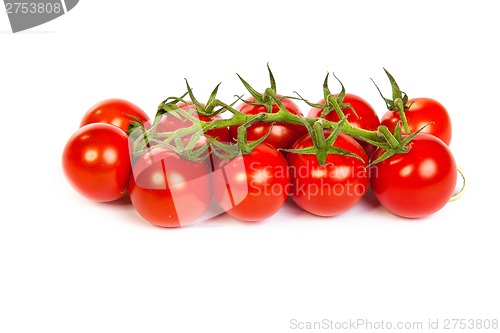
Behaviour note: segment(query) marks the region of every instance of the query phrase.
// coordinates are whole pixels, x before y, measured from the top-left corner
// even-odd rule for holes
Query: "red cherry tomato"
[[[129,124],[135,120],[128,116],[133,116],[137,118],[142,122],[145,122],[149,120],[148,115],[136,105],[128,101],[121,99],[107,99],[96,104],[90,108],[84,116],[81,122],[80,127],[84,126],[91,123],[108,123],[120,128],[125,132],[128,130]]]
[[[261,143],[249,154],[239,156],[233,159],[221,159],[216,164],[213,178],[214,194],[220,206],[230,215],[238,219],[246,221],[259,221],[268,218],[276,213],[283,205],[288,195],[289,179],[288,165],[282,154],[269,144]]]
[[[442,104],[435,100],[428,98],[417,98],[408,100],[409,109],[404,112],[409,126],[410,132],[415,132],[427,124],[432,122],[433,123],[424,128],[422,132],[433,135],[441,139],[445,144],[450,145],[452,134],[452,129],[451,120],[447,111]],[[397,124],[401,119],[398,111],[387,111],[383,116],[381,120],[381,124],[387,126],[390,131],[393,132]]]
[[[271,132],[264,142],[269,144],[277,148],[290,148],[298,138],[307,133],[307,129],[303,125],[298,125],[278,122],[273,125],[269,123],[256,123],[250,126],[247,130],[247,139],[250,141],[255,141],[267,134],[271,129]],[[236,108],[244,114],[253,115],[268,112],[265,106],[248,104],[243,102]],[[291,113],[297,115],[302,114],[298,106],[291,99],[283,99],[281,101],[284,107]],[[234,126],[230,128],[230,135],[233,140],[237,140],[237,134],[238,126]],[[277,113],[279,110],[278,104],[274,104],[272,108],[272,113]],[[255,102],[255,98],[251,97],[246,101]]]
[[[343,102],[352,106],[356,112],[356,115],[349,107],[342,109],[343,113],[347,116],[350,124],[355,127],[371,131],[376,131],[380,125],[380,121],[375,111],[369,103],[357,95],[346,93]],[[365,150],[368,156],[371,156],[377,147],[361,140],[357,140]],[[313,118],[320,117],[324,110],[320,108],[312,108],[308,114],[308,118]],[[334,109],[326,115],[324,119],[336,122],[340,120],[338,115]],[[318,102],[318,104],[325,104],[323,99]]]
[[[429,134],[419,133],[411,142],[411,149],[407,153],[395,155],[371,167],[371,186],[374,194],[380,203],[391,212],[397,215],[408,218],[420,218],[434,213],[441,209],[450,199],[456,186],[457,170],[454,158],[448,147],[439,139]],[[373,159],[378,158],[385,151],[379,150],[374,154]]]
[[[95,123],[81,127],[68,141],[63,151],[62,162],[64,172],[71,185],[82,195],[92,200],[101,202],[112,201],[123,197],[126,193],[128,181],[131,173],[131,164],[129,155],[127,135],[120,128],[104,123]]]
[[[133,174],[130,178],[129,191],[132,203],[137,211],[144,219],[157,226],[164,227],[177,227],[184,226],[194,223],[207,209],[211,200],[210,175],[209,168],[206,163],[189,161],[167,148],[161,147],[155,147],[140,157],[134,166]]]
[[[292,188],[291,197],[296,204],[306,211],[319,216],[335,216],[348,210],[358,203],[366,193],[369,182],[369,175],[367,167],[368,157],[360,144],[350,137],[341,133],[333,145],[360,156],[364,161],[351,157],[332,154],[327,156],[326,164],[322,166],[318,161],[316,155],[288,153],[287,158],[290,168],[290,175]],[[292,149],[308,148],[314,145],[311,136],[307,134],[301,138],[293,145]]]

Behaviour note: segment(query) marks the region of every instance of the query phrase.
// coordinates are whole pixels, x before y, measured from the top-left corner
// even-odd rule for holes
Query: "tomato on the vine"
[[[452,127],[451,120],[447,111],[443,105],[434,99],[426,98],[416,98],[414,99],[410,99],[407,104],[408,109],[404,110],[410,132],[412,133],[417,131],[428,124],[422,131],[422,133],[427,133],[435,136],[441,139],[445,144],[450,145],[452,134]],[[399,112],[390,110],[385,113],[381,120],[381,124],[387,126],[390,131],[394,132],[396,126],[401,120]]]
[[[127,134],[118,127],[105,123],[93,123],[82,127],[69,139],[63,151],[62,164],[65,175],[73,187],[82,195],[92,200],[102,202],[112,201],[123,197],[127,192],[128,179],[131,173],[131,166]]]
[[[441,209],[450,199],[455,189],[457,177],[457,169],[453,155],[443,141],[432,135],[424,133],[418,133],[410,144],[410,149],[407,153],[397,154],[372,166],[371,170],[371,185],[374,195],[385,208],[397,215],[408,218],[420,218],[434,213]],[[380,157],[385,151],[377,150],[372,159]]]
[[[207,209],[211,201],[210,174],[210,168],[205,162],[196,162],[185,159],[175,152],[167,148],[158,146],[143,154],[134,165],[133,174],[130,178],[129,187],[130,198],[136,210],[144,219],[157,226],[164,227],[179,227],[194,223]]]
[[[327,156],[325,165],[321,165],[315,154],[302,154],[289,152],[286,157],[290,167],[291,191],[291,197],[296,204],[306,211],[319,216],[335,216],[348,210],[357,204],[365,194],[369,185],[368,158],[366,153],[359,143],[351,137],[340,133],[333,145],[346,151],[358,155],[362,160],[355,157],[333,154]],[[298,139],[291,149],[299,149],[313,147],[312,137],[308,134]],[[326,137],[329,132],[324,132]]]
[[[114,98],[116,99],[109,99],[101,101],[90,108],[86,113],[81,121],[80,127],[84,126],[91,123],[106,123],[114,125],[126,132],[128,129],[130,123],[136,121],[136,119],[144,123],[149,120],[148,115],[140,108],[136,105],[126,100]]]
[[[290,180],[287,162],[281,153],[274,147],[265,143],[261,143],[251,151],[253,152],[230,159],[221,159],[216,163],[213,175],[213,185],[215,197],[222,209],[235,218],[246,221],[258,221],[263,220],[275,214],[284,204],[288,195]]]
[[[370,131],[376,131],[380,125],[380,121],[373,107],[364,99],[354,94],[346,93],[343,99],[342,103],[351,105],[355,112],[355,114],[351,108],[347,107],[343,108],[342,111],[348,118],[348,122],[354,127]],[[362,140],[357,140],[365,150],[368,156],[371,156],[377,147],[374,146]],[[309,112],[307,116],[310,118],[316,118],[322,116],[324,109],[313,107]],[[336,122],[340,120],[339,116],[335,110],[333,110],[324,117],[327,120]],[[316,104],[324,104],[324,98]],[[334,95],[338,97],[338,94]]]
[[[261,122],[251,125],[247,130],[247,139],[250,141],[256,141],[270,132],[270,135],[263,141],[277,148],[290,148],[292,145],[298,138],[307,133],[307,129],[301,125],[279,122],[273,124]],[[267,113],[268,111],[266,107],[262,105],[254,105],[243,102],[237,106],[237,109],[244,114],[251,115],[255,115],[261,113]],[[281,100],[282,103],[286,110],[295,115],[302,115],[300,108],[290,99],[286,98]],[[233,140],[237,139],[238,126],[232,126],[230,129],[230,135]],[[275,103],[272,107],[272,113],[276,113],[280,110],[279,106]],[[255,98],[250,97],[246,100],[249,102],[256,102]],[[277,95],[278,99],[283,96]]]

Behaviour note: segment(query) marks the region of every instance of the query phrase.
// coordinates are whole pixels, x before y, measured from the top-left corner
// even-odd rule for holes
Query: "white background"
[[[498,145],[493,136],[498,127],[499,43],[500,23],[494,1],[247,1],[114,1],[82,0],[73,10],[61,18],[22,33],[12,35],[6,14],[0,12],[0,109],[1,119],[0,210],[0,332],[291,332],[290,319],[302,321],[365,319],[376,321],[424,321],[449,318],[500,319],[498,188]],[[373,78],[387,95],[391,92],[382,68],[388,68],[411,97],[428,96],[439,100],[450,110],[455,133],[450,147],[469,179],[468,193],[429,218],[414,222],[394,217],[372,201],[364,201],[353,210],[334,218],[315,218],[289,204],[273,218],[251,225],[223,217],[183,229],[169,230],[150,226],[127,204],[95,204],[80,197],[66,182],[59,163],[66,139],[77,129],[83,113],[97,101],[115,96],[135,102],[151,116],[162,99],[185,92],[184,78],[188,78],[200,98],[205,99],[216,84],[222,81],[220,98],[229,100],[245,91],[234,73],[239,73],[263,91],[267,83],[266,62],[271,63],[281,93],[299,92],[313,101],[322,98],[321,83],[327,71],[335,71],[350,92],[363,96],[383,115],[385,106],[369,78]],[[340,88],[332,80],[332,91]]]

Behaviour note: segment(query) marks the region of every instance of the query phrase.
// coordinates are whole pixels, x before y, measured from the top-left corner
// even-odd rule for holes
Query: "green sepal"
[[[254,97],[258,105],[261,105],[263,102],[263,96],[257,91],[246,81],[238,74],[236,74],[245,87],[251,95],[253,97]],[[251,102],[248,104],[252,104]]]
[[[144,128],[143,124],[144,122],[137,117],[136,116],[125,114],[130,118],[134,120],[135,121],[130,122],[129,124],[126,132],[127,136],[131,136],[129,135],[137,128],[142,127]]]
[[[306,99],[301,96],[298,92],[295,91],[293,92],[299,96],[299,98],[295,98],[302,101],[309,105],[309,106],[317,108],[321,108],[324,109],[325,105],[326,104],[313,103]]]
[[[420,128],[415,132],[405,137],[403,141],[402,139],[402,145],[406,146],[407,145],[412,141],[415,136],[421,132],[428,126],[432,124],[433,124],[433,122],[429,122]]]
[[[327,72],[326,76],[323,83],[323,95],[325,103],[326,104],[330,95],[332,95],[330,90],[329,89],[328,81],[329,77],[329,72]]]
[[[271,89],[274,91],[275,95],[277,91],[276,86],[276,82],[269,65],[269,63],[267,63],[267,68],[269,73],[270,85]]]
[[[326,144],[330,146],[333,145],[340,133],[341,133],[343,125],[346,123],[347,119],[348,118],[344,116],[338,123],[338,124],[334,130],[332,132],[327,138],[326,140]]]
[[[216,104],[216,99],[219,87],[222,84],[220,83],[216,85],[216,86],[209,97],[208,102],[207,100],[206,107],[202,110],[198,110],[199,114],[210,117],[211,116],[213,116],[218,113],[214,111]]]
[[[252,152],[255,147],[256,147],[264,141],[265,141],[270,134],[272,130],[273,124],[271,124],[270,130],[265,135],[258,139],[249,143],[247,141],[246,147],[245,145],[245,150],[241,150],[243,154],[248,154]]]
[[[401,127],[401,121],[397,121],[399,122],[397,123],[394,131],[394,136],[399,142],[403,141]]]
[[[269,136],[272,131],[273,124],[271,122],[271,126],[268,132],[260,138],[250,143],[247,140],[247,129],[252,125],[262,120],[264,114],[260,114],[251,120],[238,127],[237,134],[237,144],[242,154],[247,154],[251,153],[253,149],[265,140]]]
[[[161,108],[159,107],[157,112],[154,118],[151,130],[152,135],[154,135],[157,126],[162,118],[163,117],[167,115],[172,116],[180,120],[182,120],[182,118],[178,111],[180,109],[177,104],[178,102],[182,101],[182,99],[178,99],[177,98],[175,102],[169,102],[160,104]]]
[[[397,154],[403,154],[408,152],[411,148],[411,142],[415,137],[417,135],[424,129],[433,122],[428,123],[415,132],[407,136],[403,140],[401,133],[401,127],[398,122],[398,124],[395,131],[396,135],[394,137],[399,143],[397,147],[387,149],[380,157],[370,163],[369,166],[371,166],[381,162]],[[397,135],[396,131],[399,126],[399,135]]]
[[[337,126],[327,138],[326,140],[327,148],[327,153],[329,154],[333,154],[352,157],[356,158],[364,162],[364,160],[358,155],[345,150],[338,147],[334,146],[334,144],[336,140],[342,131],[343,124],[344,125],[347,121],[347,117],[344,117],[339,121]]]
[[[277,149],[280,151],[284,151],[288,153],[307,154],[312,155],[316,155],[318,151],[318,150],[315,146],[311,146],[311,147],[296,149],[289,149],[281,148]]]
[[[346,94],[344,85],[343,84],[339,78],[333,73],[332,74],[339,83],[341,85],[341,89],[340,93],[337,94],[336,99],[341,112],[343,113],[343,110],[346,108],[350,108],[356,117],[359,118],[359,117],[356,111],[352,106],[351,104],[347,103],[343,103],[344,99]]]
[[[409,100],[407,94],[400,89],[396,81],[392,75],[384,68],[383,68],[390,82],[392,91],[392,99],[386,98],[382,93],[380,89],[374,81],[375,80],[371,79],[378,91],[380,95],[384,100],[386,104],[388,110],[392,111],[396,111],[399,113],[403,128],[406,134],[410,133],[409,127],[405,112],[409,107],[407,104]]]
[[[366,162],[358,155],[350,152],[335,146],[332,146],[327,149],[327,153],[326,156],[333,154],[334,155],[339,155],[343,156],[356,158],[364,162]],[[296,149],[287,149],[281,148],[277,150],[288,152],[287,153],[305,154],[310,155],[314,155],[318,156],[318,152],[319,152],[318,148],[314,146],[304,148]],[[322,162],[318,160],[322,166],[326,164],[326,159],[324,163],[323,164]]]
[[[157,109],[157,110],[161,110],[165,104],[175,104],[179,102],[184,101],[183,98],[188,95],[188,91],[181,96],[180,97],[172,96],[167,98],[160,103]]]
[[[389,150],[385,150],[380,157],[375,160],[370,162],[369,167],[381,162],[391,157],[396,154],[396,152]]]
[[[392,75],[384,68],[383,68],[390,81],[392,90],[392,97],[395,102],[397,98],[401,99],[406,111],[406,105],[408,102],[408,98],[407,94],[400,89],[396,81]]]
[[[233,158],[241,154],[240,148],[237,145],[226,143],[221,142],[216,139],[209,136],[205,136],[209,141],[211,145],[216,146],[214,147],[219,149],[211,149],[211,152],[215,154],[217,157],[227,159]],[[223,153],[220,152],[222,151]]]

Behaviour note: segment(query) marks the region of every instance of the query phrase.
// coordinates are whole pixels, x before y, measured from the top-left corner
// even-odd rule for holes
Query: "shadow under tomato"
[[[367,207],[370,208],[377,208],[380,206],[381,206],[370,187],[369,187],[365,195],[362,199],[362,200]]]
[[[100,203],[100,204],[108,206],[127,206],[132,204],[130,198],[130,197],[128,194],[118,199],[110,202],[106,202]]]

